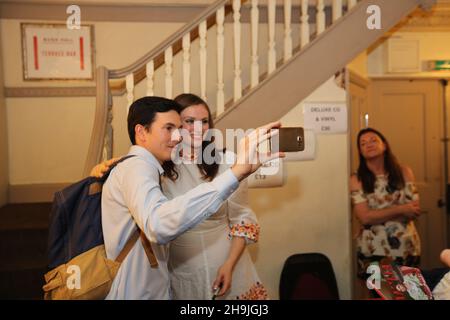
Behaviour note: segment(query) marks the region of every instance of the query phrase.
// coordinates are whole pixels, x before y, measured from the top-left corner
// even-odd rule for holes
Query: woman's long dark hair
[[[214,125],[213,121],[209,107],[205,101],[199,97],[193,94],[188,93],[184,93],[177,96],[174,100],[182,107],[180,111],[181,112],[185,109],[191,106],[198,105],[204,105],[208,113],[209,129],[213,129]],[[205,180],[211,181],[217,174],[219,169],[219,162],[215,161],[211,164],[207,164],[204,160],[201,163],[197,165],[203,177],[201,177]],[[178,173],[175,168],[175,164],[171,161],[165,161],[162,166],[167,177],[174,181],[178,178]],[[209,141],[205,139],[202,143],[202,155],[205,149],[211,144],[214,143],[214,136]],[[216,161],[216,149],[212,147],[211,155]]]
[[[362,183],[363,189],[365,193],[373,193],[375,185],[376,178],[373,172],[369,170],[365,159],[362,154],[360,146],[360,139],[362,135],[370,132],[376,134],[382,140],[386,147],[384,154],[384,166],[388,176],[388,184],[387,191],[391,193],[397,190],[404,188],[405,182],[400,164],[392,152],[389,144],[385,137],[378,131],[372,128],[365,128],[358,133],[357,144],[359,155],[359,160],[360,162],[357,173],[358,178]]]

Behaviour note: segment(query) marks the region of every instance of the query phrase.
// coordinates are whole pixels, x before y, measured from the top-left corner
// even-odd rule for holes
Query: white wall
[[[10,184],[57,183],[72,182],[81,179],[94,119],[95,97],[64,97],[62,98],[6,98],[6,105],[8,122],[9,168]],[[181,23],[119,23],[99,22],[94,24],[96,56],[96,64],[114,68],[123,67],[133,62],[162,41],[172,33],[181,27]],[[4,83],[5,87],[56,86],[84,86],[95,85],[90,81],[24,81],[22,77],[22,68],[20,20],[2,20],[1,22],[2,42],[2,53],[4,64]],[[114,121],[124,122],[126,118],[122,117]],[[144,34],[146,41],[141,41]]]
[[[420,61],[422,62],[430,60],[450,60],[450,32],[402,32],[401,29],[392,35],[392,38],[403,39],[413,39],[419,41],[419,51]],[[424,77],[450,77],[450,71],[441,71],[425,72],[425,68],[422,72],[404,74],[400,73],[395,73],[389,74],[385,73],[386,67],[385,51],[386,49],[386,42],[384,42],[368,54],[368,65],[367,67],[369,76],[407,76],[411,77],[415,76]]]
[[[83,21],[83,23],[94,25],[95,50],[96,54],[95,58],[97,66],[103,65],[111,69],[124,67],[132,63],[150,50],[164,40],[183,25],[182,23],[147,23],[135,22],[131,23],[127,22],[97,22]],[[2,50],[5,62],[4,69],[5,76],[4,80],[7,87],[24,86],[66,86],[70,85],[79,86],[93,85],[95,82],[79,81],[24,81],[22,70],[22,51],[20,22],[41,23],[52,23],[53,21],[27,21],[12,19],[0,19],[2,30]],[[61,21],[54,21],[56,23],[61,23]]]
[[[344,299],[351,299],[351,267],[350,206],[348,193],[349,157],[348,134],[335,134],[331,135],[318,135],[316,160],[311,161],[286,163],[287,173],[287,184],[281,188],[251,189],[249,194],[251,206],[256,213],[261,225],[261,234],[259,243],[249,247],[260,276],[271,297],[277,299],[281,271],[285,261],[290,255],[298,253],[320,252],[328,256],[332,263],[337,279],[340,296]],[[304,100],[308,102],[346,102],[345,91],[337,87],[331,79]],[[283,126],[303,126],[302,102],[281,119]]]
[[[65,98],[7,98],[9,155],[10,169],[10,184],[59,183],[72,182],[81,179],[91,133],[95,106],[95,97],[78,98],[67,97]],[[94,25],[95,36],[96,66],[103,65],[111,69],[124,67],[135,61],[184,25],[180,23],[145,23],[87,22]],[[6,87],[59,86],[94,86],[93,81],[23,81],[22,64],[20,23],[25,21],[3,18],[0,22],[2,30],[2,53],[5,62],[5,78],[4,83]],[[126,153],[130,144],[126,129],[126,96],[113,98],[114,156]],[[208,42],[207,95],[210,106],[215,110],[217,81],[216,62],[216,28],[212,27],[208,33]],[[225,66],[224,71],[226,100],[232,99],[234,72],[232,24],[225,24]],[[250,24],[242,24],[242,46],[241,61],[243,88],[250,80]],[[191,46],[191,92],[200,94],[198,40]],[[266,72],[267,64],[267,25],[261,25],[260,30],[259,53],[260,73]],[[182,60],[179,54],[174,60],[174,95],[182,93]],[[164,96],[164,66],[156,71],[155,94]],[[277,57],[282,58],[283,24],[278,24],[276,29],[277,45]],[[135,98],[145,95],[145,80],[135,88]],[[298,28],[294,25],[292,35],[294,46],[298,43]]]
[[[20,98],[6,99],[8,110],[8,133],[10,160],[10,174],[11,184],[61,183],[79,180],[81,176],[80,168],[84,165],[92,126],[94,114],[93,99],[87,98]]]

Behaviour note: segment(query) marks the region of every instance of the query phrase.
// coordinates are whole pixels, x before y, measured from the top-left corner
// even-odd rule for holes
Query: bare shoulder
[[[352,174],[350,177],[350,190],[353,191],[360,190],[362,186],[361,182],[358,178],[356,174]]]
[[[402,169],[402,173],[405,180],[405,181],[410,182],[416,181],[415,180],[414,173],[410,167],[406,165],[402,165],[401,167]]]

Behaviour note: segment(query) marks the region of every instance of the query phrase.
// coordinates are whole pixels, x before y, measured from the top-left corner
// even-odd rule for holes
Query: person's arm
[[[227,259],[222,266],[218,269],[216,278],[213,284],[213,292],[221,285],[221,288],[217,296],[221,296],[227,292],[231,288],[232,278],[232,274],[235,267],[240,257],[246,246],[246,242],[244,238],[240,237],[233,237],[230,250]]]
[[[440,258],[442,262],[443,263],[447,266],[450,267],[450,249],[446,249],[441,252]]]
[[[159,173],[157,169],[141,158],[132,158],[118,166],[122,172],[119,183],[123,199],[135,221],[150,241],[160,244],[165,244],[217,211],[221,205],[238,186],[238,181],[230,169],[228,170],[209,183],[203,183],[186,193],[171,200],[166,199],[159,186]]]
[[[238,188],[230,197],[227,202],[228,206],[228,216],[230,227],[229,239],[239,237],[244,239],[246,244],[256,243],[259,239],[260,227],[256,216],[254,212],[250,207],[248,199],[248,181],[246,180],[240,183]]]
[[[402,171],[403,175],[406,185],[406,195],[409,200],[416,201],[419,206],[419,196],[415,183],[415,177],[412,170],[409,166],[402,166]]]
[[[271,132],[270,130],[279,128],[282,124],[279,122],[274,122],[258,128],[240,140],[239,142],[237,155],[235,157],[235,162],[231,169],[236,178],[241,181],[257,170],[261,165],[261,164],[276,158],[284,158],[285,154],[281,152],[264,154],[257,151],[258,144],[265,141],[274,135],[275,131]],[[94,177],[101,178],[111,165],[120,160],[121,156],[117,158],[109,159],[97,165],[91,169],[90,176]]]
[[[188,192],[169,201],[163,194],[159,185],[159,173],[157,169],[142,159],[136,159],[132,158],[120,165],[127,168],[126,173],[122,175],[120,183],[124,201],[139,226],[144,232],[149,240],[161,244],[166,244],[173,239],[217,211],[223,202],[237,189],[239,182],[258,169],[261,165],[261,158],[252,158],[257,152],[258,143],[267,139],[270,135],[269,130],[280,126],[280,122],[274,122],[258,129],[241,139],[238,145],[236,161],[232,167],[208,183],[203,183]],[[283,157],[284,153],[266,154],[267,161],[277,157]],[[259,130],[263,130],[268,133],[261,136]]]
[[[248,201],[248,191],[247,182],[245,179],[236,191],[228,200],[228,216],[231,230],[229,236],[232,242],[230,250],[227,258],[223,265],[218,270],[216,278],[213,284],[213,292],[221,284],[221,289],[218,294],[218,297],[226,293],[231,286],[232,280],[232,273],[239,259],[247,244],[257,242],[259,235],[259,227],[256,216],[249,206]]]
[[[119,161],[122,157],[116,157],[118,158],[114,158],[107,160],[103,161],[102,163],[98,164],[91,170],[90,175],[92,177],[101,178],[115,162]]]
[[[372,225],[384,223],[384,222],[401,218],[406,218],[410,219],[415,217],[421,212],[417,201],[413,201],[402,205],[395,205],[389,208],[373,210],[369,208],[367,201],[362,191],[362,186],[355,175],[352,175],[350,182],[350,187],[352,198],[353,212],[363,225]]]

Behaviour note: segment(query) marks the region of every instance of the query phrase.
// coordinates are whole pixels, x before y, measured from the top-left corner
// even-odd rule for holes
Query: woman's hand
[[[450,267],[450,249],[446,249],[442,251],[440,257],[441,261],[447,266]]]
[[[103,162],[97,165],[91,170],[90,175],[92,177],[101,178],[109,168],[112,165],[119,160],[120,160],[120,157],[116,157],[118,158],[113,158],[109,160]]]
[[[213,284],[213,292],[215,292],[220,285],[222,287],[217,295],[217,296],[221,296],[223,295],[231,288],[232,276],[233,269],[231,264],[226,262],[218,269],[218,270],[216,278]]]
[[[419,217],[421,213],[421,211],[419,201],[413,201],[403,205],[403,214],[405,218],[410,219],[414,219]]]

